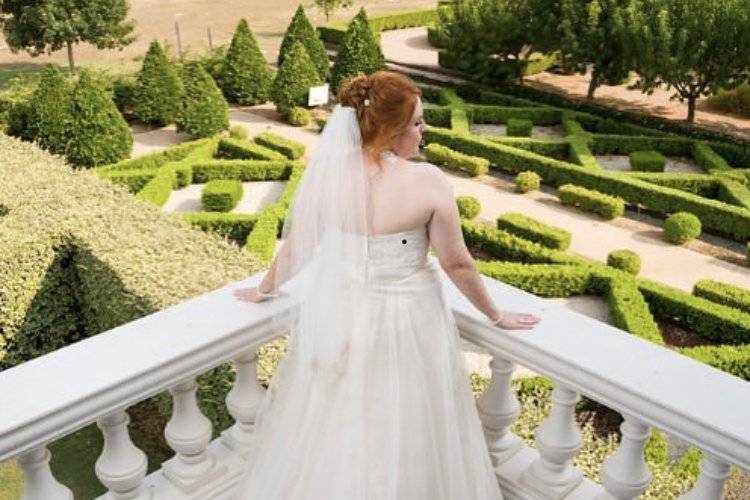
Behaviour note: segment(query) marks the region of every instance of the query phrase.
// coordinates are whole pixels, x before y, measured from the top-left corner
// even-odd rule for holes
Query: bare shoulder
[[[419,169],[422,178],[421,180],[431,187],[437,190],[442,191],[450,189],[450,184],[444,172],[439,167],[427,162],[421,162],[417,163],[414,163],[415,168]]]

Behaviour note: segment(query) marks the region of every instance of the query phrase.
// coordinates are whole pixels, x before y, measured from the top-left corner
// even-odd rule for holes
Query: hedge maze
[[[625,205],[642,207],[665,216],[680,210],[694,214],[707,229],[744,242],[750,237],[750,155],[737,145],[682,137],[678,135],[563,108],[545,105],[515,96],[481,90],[469,85],[455,89],[422,88],[426,106],[423,114],[431,126],[425,133],[426,153],[456,169],[476,175],[489,167],[506,173],[533,172],[541,176],[542,182],[562,189],[560,197],[609,218],[621,215]],[[718,283],[698,284],[694,295],[636,276],[639,265],[637,255],[614,255],[608,265],[564,252],[570,242],[565,232],[517,213],[498,217],[497,228],[465,220],[461,221],[466,244],[494,260],[477,262],[482,273],[545,298],[590,294],[606,297],[615,326],[649,341],[665,345],[657,320],[672,323],[704,338],[705,345],[675,348],[678,352],[750,381],[750,321],[748,291]],[[608,171],[597,162],[596,154],[634,154],[639,165],[658,165],[662,157],[689,156],[705,170],[701,174],[631,171]],[[472,123],[508,124],[515,120],[529,121],[534,125],[560,125],[565,132],[564,138],[547,140],[524,137],[476,135],[471,133]]]

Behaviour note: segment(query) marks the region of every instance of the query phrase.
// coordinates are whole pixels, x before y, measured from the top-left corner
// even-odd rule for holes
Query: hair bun
[[[346,81],[339,92],[338,97],[341,104],[345,106],[350,106],[359,109],[364,106],[369,105],[370,92],[372,85],[370,78],[366,75],[360,74]]]

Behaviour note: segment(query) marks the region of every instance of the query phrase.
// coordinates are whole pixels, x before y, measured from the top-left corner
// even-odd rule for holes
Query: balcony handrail
[[[75,431],[105,415],[127,407],[205,371],[284,332],[274,331],[274,315],[296,315],[296,306],[286,297],[259,304],[240,303],[231,296],[234,289],[259,283],[262,272],[244,280],[191,299],[1,372],[0,389],[4,401],[0,408],[0,462]],[[750,469],[750,404],[750,384],[738,378],[641,339],[599,321],[487,277],[482,278],[496,304],[503,309],[540,313],[544,320],[531,332],[505,332],[496,328],[462,296],[442,271],[443,288],[462,336],[502,358],[517,362],[616,410],[634,416],[647,423],[745,469]]]

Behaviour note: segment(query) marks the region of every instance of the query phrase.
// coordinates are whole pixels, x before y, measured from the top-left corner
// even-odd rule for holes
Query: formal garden
[[[363,8],[348,22],[314,27],[300,5],[287,27],[275,67],[268,64],[246,19],[239,20],[231,43],[192,59],[173,57],[154,39],[135,74],[117,74],[86,67],[71,75],[56,65],[21,77],[0,94],[0,171],[5,182],[0,198],[0,262],[4,284],[0,289],[0,371],[258,272],[271,262],[310,147],[275,131],[253,132],[230,122],[230,112],[274,104],[269,123],[320,132],[332,105],[308,106],[308,89],[328,83],[333,93],[347,77],[387,67],[378,40],[382,31],[424,25],[445,69],[466,79],[449,85],[435,75],[414,76],[422,91],[428,128],[420,158],[467,179],[496,175],[513,180],[518,198],[546,188],[564,204],[605,223],[641,210],[658,219],[663,239],[678,248],[707,234],[743,247],[737,266],[750,266],[750,148],[743,140],[689,125],[697,98],[710,93],[723,100],[743,95],[750,60],[742,54],[696,66],[706,52],[689,51],[674,26],[691,27],[717,55],[722,51],[709,26],[698,28],[675,0],[590,1],[470,2],[459,0],[432,9],[369,17]],[[483,202],[472,196],[457,197],[464,237],[483,274],[544,298],[601,297],[613,324],[621,330],[750,381],[750,289],[708,278],[696,281],[692,293],[640,276],[642,255],[615,247],[603,263],[568,251],[574,234],[524,213],[501,213],[490,223],[477,217]],[[643,90],[666,84],[691,104],[687,123],[677,123],[579,102],[523,85],[523,76],[557,65],[571,71],[592,70],[591,95],[603,82],[620,81],[637,71]],[[696,482],[701,451],[683,447],[655,429],[646,445],[646,459],[654,477],[643,499],[675,498]],[[80,498],[92,498],[105,492],[93,472],[103,441],[93,424],[52,444],[52,472]],[[575,407],[584,442],[573,463],[597,482],[602,461],[618,447],[620,415],[585,397]],[[151,472],[172,454],[162,434],[171,413],[171,398],[164,393],[130,408],[132,441],[147,453]],[[512,430],[529,443],[551,408],[551,380],[538,376],[513,380],[523,411]],[[231,362],[199,377],[199,404],[218,434],[233,422],[223,402],[235,376]],[[175,131],[190,139],[154,153],[131,157],[134,125]],[[750,42],[735,27],[750,21],[750,9],[733,0],[723,3],[722,11],[709,0],[692,0],[696,10],[709,9],[734,37],[726,44]],[[266,386],[286,348],[284,338],[260,347],[259,379]],[[16,462],[0,464],[0,500],[19,498],[23,482]],[[249,214],[237,209],[255,184],[274,182],[278,195]],[[164,208],[171,196],[191,186],[201,193],[198,209],[170,214]],[[735,468],[725,488],[726,499],[747,498],[748,474]],[[475,372],[470,379],[477,396],[490,380]],[[677,343],[665,331],[682,330],[690,341]],[[657,26],[649,13],[676,17]],[[648,52],[679,62],[667,73],[664,60]],[[560,32],[543,28],[559,16]],[[655,50],[658,38],[675,42]],[[605,38],[606,51],[590,51]],[[114,25],[127,27],[124,13]],[[127,43],[126,28],[116,43]]]

